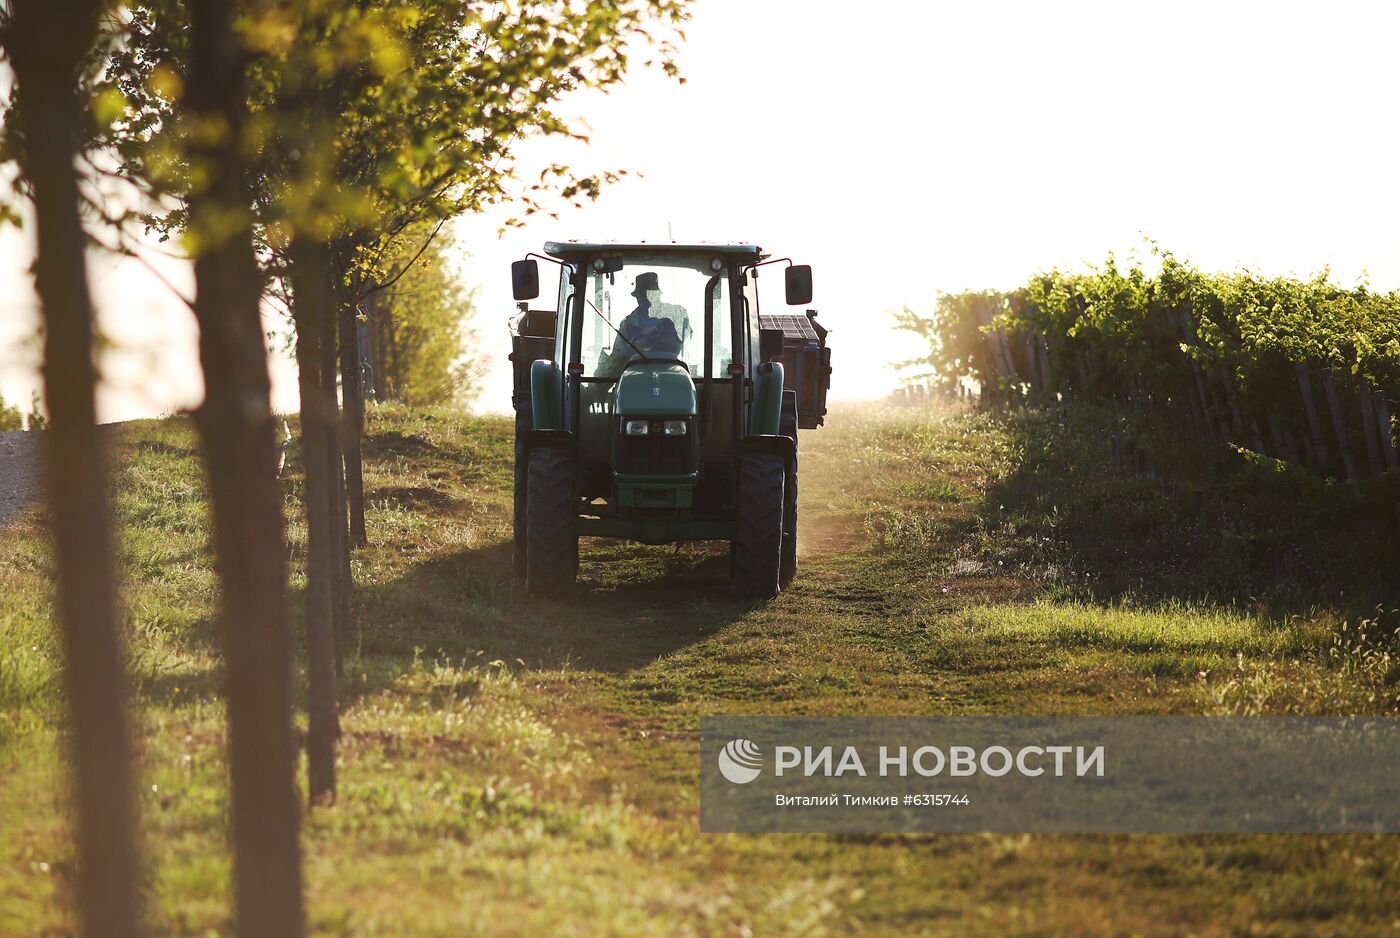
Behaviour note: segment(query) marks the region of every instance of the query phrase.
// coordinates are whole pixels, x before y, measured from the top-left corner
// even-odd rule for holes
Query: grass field
[[[1114,469],[1088,415],[1028,412],[1011,416],[845,408],[802,440],[802,568],[793,589],[764,607],[726,601],[727,555],[709,547],[659,548],[586,541],[578,596],[552,603],[523,600],[509,576],[510,428],[507,420],[379,408],[371,414],[367,462],[370,547],[355,555],[357,639],[344,682],[339,804],[310,814],[303,837],[311,922],[319,935],[446,935],[1191,934],[1342,935],[1400,932],[1400,838],[1389,836],[701,836],[697,820],[698,720],[704,714],[1394,713],[1400,710],[1393,621],[1396,560],[1383,519],[1347,494],[1272,466],[1206,459],[1160,446],[1166,482]],[[192,427],[176,420],[126,424],[118,439],[118,517],[139,741],[147,912],[156,934],[228,934],[230,909],[224,735],[200,466]],[[0,535],[0,933],[21,936],[70,933],[72,880],[48,556],[41,515],[31,512]],[[299,570],[305,534],[292,525],[293,565]],[[293,474],[287,516],[295,523],[300,482]]]

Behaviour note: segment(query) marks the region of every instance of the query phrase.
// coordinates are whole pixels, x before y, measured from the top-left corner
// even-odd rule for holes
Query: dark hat
[[[633,297],[639,297],[651,290],[660,291],[658,274],[654,272],[644,272],[638,275],[632,293]]]

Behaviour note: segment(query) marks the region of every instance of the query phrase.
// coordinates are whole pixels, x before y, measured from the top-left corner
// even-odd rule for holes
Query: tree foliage
[[[380,282],[408,229],[510,199],[520,203],[522,217],[548,208],[552,200],[594,198],[615,173],[576,174],[568,165],[550,165],[535,179],[519,179],[512,147],[521,138],[542,135],[583,136],[552,110],[561,97],[583,88],[607,88],[622,79],[635,46],[654,47],[661,68],[674,72],[669,40],[652,36],[651,23],[678,28],[686,16],[684,0],[609,0],[605,2],[462,3],[457,0],[379,0],[349,4],[327,0],[300,0],[294,4],[246,4],[239,26],[251,54],[247,151],[253,157],[256,228],[265,269],[272,278],[285,269],[287,248],[297,235],[337,244],[340,277],[362,290]],[[188,230],[184,202],[207,178],[189,142],[221,130],[197,123],[181,110],[188,72],[186,7],[175,0],[141,0],[128,7],[127,38],[111,52],[98,95],[105,103],[95,146],[120,154],[121,173],[148,196],[142,221],[167,234],[181,231],[196,252],[200,234]]]
[[[402,274],[390,287],[370,293],[363,305],[365,329],[371,335],[367,357],[371,370],[370,377],[376,397],[418,404],[466,403],[478,390],[474,383],[480,372],[479,360],[471,354],[473,298],[455,276],[450,264],[455,242],[443,232],[431,239],[432,231],[420,227],[417,240],[407,238],[396,256],[387,260],[386,271],[392,278]]]
[[[0,395],[0,431],[14,431],[23,429],[23,418],[20,410],[16,407],[7,403]]]

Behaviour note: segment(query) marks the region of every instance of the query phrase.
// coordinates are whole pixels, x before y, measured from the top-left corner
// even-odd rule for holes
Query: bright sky
[[[1400,6],[1361,3],[871,2],[863,5],[699,0],[679,58],[686,85],[640,71],[610,95],[579,98],[565,108],[591,124],[591,146],[531,141],[521,152],[526,167],[561,158],[581,169],[626,168],[640,174],[607,189],[597,204],[496,236],[506,212],[464,219],[457,228],[463,279],[478,290],[480,351],[498,360],[479,403],[486,410],[508,409],[509,262],[552,238],[747,240],[815,267],[815,306],[832,332],[835,398],[881,397],[897,382],[889,363],[918,353],[907,337],[890,330],[886,311],[905,305],[928,311],[938,290],[1016,285],[1039,267],[1075,265],[1139,245],[1144,234],[1209,270],[1244,264],[1271,273],[1308,273],[1326,264],[1345,282],[1367,272],[1376,288],[1400,287],[1400,131],[1393,115],[1400,65],[1392,46],[1400,28]],[[161,413],[199,400],[190,316],[140,267],[125,261],[95,275],[103,320],[126,352],[107,364],[112,378],[101,404],[108,420]],[[14,343],[28,328],[27,236],[0,237],[0,385],[7,399],[27,402],[35,376]],[[278,405],[295,407],[291,369],[278,366]]]

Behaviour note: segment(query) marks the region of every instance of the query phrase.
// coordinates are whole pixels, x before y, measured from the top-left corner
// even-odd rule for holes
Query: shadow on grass
[[[578,586],[558,599],[530,599],[512,575],[510,542],[489,543],[417,564],[394,581],[356,585],[354,611],[359,632],[354,666],[366,676],[352,690],[358,695],[392,683],[404,669],[423,659],[471,664],[497,661],[534,670],[573,669],[622,674],[718,632],[744,615],[750,607],[728,600],[728,554],[706,545],[674,549],[584,540]]]
[[[535,671],[566,669],[623,674],[715,634],[741,617],[752,607],[718,598],[727,596],[728,554],[698,546],[679,550],[585,541],[578,588],[559,599],[530,599],[512,578],[510,543],[492,543],[417,564],[393,582],[356,584],[353,613],[357,634],[351,634],[346,664],[348,679],[341,682],[341,705],[388,687],[425,661],[468,667],[499,662],[513,669],[524,665]],[[223,670],[212,661],[210,667],[149,671],[136,678],[141,699],[158,706],[180,706],[222,696]],[[304,653],[303,595],[299,592],[291,596],[293,640],[299,660]],[[218,657],[216,629],[208,622],[190,634],[190,641]],[[298,700],[304,693],[302,663],[297,664]]]
[[[1374,615],[1378,606],[1390,609],[1400,603],[1400,582],[1392,575],[1400,559],[1387,480],[1362,486],[1324,481],[1287,464],[1187,445],[1184,435],[1163,429],[1120,444],[1116,460],[1107,430],[1108,415],[1089,409],[1026,410],[1004,418],[1022,457],[1011,474],[985,492],[966,531],[980,556],[1069,587],[1088,602],[1222,602],[1247,605],[1277,617],[1327,608],[1349,615]]]

